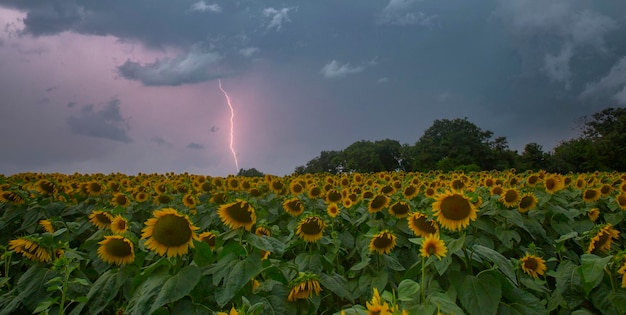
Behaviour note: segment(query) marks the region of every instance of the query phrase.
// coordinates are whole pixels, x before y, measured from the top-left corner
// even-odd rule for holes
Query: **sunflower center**
[[[202,241],[206,243],[211,247],[215,247],[216,238],[214,234],[207,236],[202,238]]]
[[[525,209],[531,206],[533,202],[533,201],[532,197],[528,196],[524,196],[520,201],[520,205],[519,203],[520,208]]]
[[[419,218],[413,220],[415,226],[420,230],[425,232],[429,234],[433,234],[437,232],[437,231],[434,225],[434,222],[429,220],[424,216],[420,216]]]
[[[594,242],[594,246],[596,249],[599,248],[603,247],[607,242],[609,239],[609,233],[603,232],[598,239]]]
[[[412,196],[414,193],[415,195],[416,189],[417,191],[416,187],[412,186],[409,186],[405,189],[404,194],[407,196]]]
[[[503,199],[507,202],[514,202],[517,198],[517,192],[513,190],[510,190],[505,193],[505,198]]]
[[[548,190],[550,190],[554,189],[556,185],[556,181],[554,179],[550,178],[548,180],[547,178],[545,185]]]
[[[99,213],[95,216],[98,221],[106,224],[110,224],[111,222],[110,217],[102,213]]]
[[[241,223],[249,223],[253,221],[253,219],[249,210],[249,205],[239,202],[234,204],[226,209],[229,217],[234,221]]]
[[[127,201],[127,200],[126,196],[122,195],[120,195],[116,197],[116,203],[120,205],[125,205]]]
[[[375,238],[373,242],[374,247],[378,248],[379,249],[385,249],[391,246],[392,242],[393,241],[388,233],[385,233]]]
[[[408,204],[404,203],[395,203],[391,208],[394,214],[395,213],[397,215],[402,215],[407,214],[410,210]]]
[[[125,240],[116,238],[111,238],[105,245],[105,247],[107,254],[117,257],[126,257],[132,255],[132,249],[130,245]]]
[[[327,196],[329,201],[332,202],[337,202],[341,200],[342,199],[342,195],[338,191],[332,190],[334,191],[330,191]]]
[[[586,190],[585,193],[584,198],[587,199],[594,199],[596,195],[596,190]]]
[[[462,196],[457,194],[445,198],[441,201],[441,212],[444,217],[451,220],[461,220],[466,218],[470,215],[471,211],[471,207],[469,201]]]
[[[126,228],[126,222],[123,220],[117,220],[116,225],[118,230],[125,230]]]
[[[309,235],[316,235],[322,232],[323,227],[321,223],[318,219],[314,218],[309,218],[302,224],[300,230],[301,228],[302,233]]]
[[[386,197],[384,196],[378,195],[372,200],[370,204],[372,209],[378,209],[383,207],[386,201]]]
[[[538,264],[537,260],[531,257],[528,257],[524,262],[524,267],[529,270],[535,270],[538,268]]]
[[[623,207],[626,206],[626,196],[622,195],[619,195],[617,199],[619,205]]]
[[[171,214],[167,214],[158,219],[154,226],[152,237],[159,243],[169,247],[175,247],[183,245],[190,241],[193,232],[189,226],[189,222],[186,218]]]

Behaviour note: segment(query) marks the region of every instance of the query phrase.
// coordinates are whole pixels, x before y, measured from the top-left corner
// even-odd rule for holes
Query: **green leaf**
[[[324,273],[320,274],[320,284],[325,288],[331,291],[340,297],[348,300],[353,301],[352,293],[348,289],[348,281],[341,275],[337,273],[333,272],[332,276]]]
[[[503,274],[511,281],[515,284],[517,284],[517,278],[515,273],[514,268],[510,260],[509,260],[501,254],[494,250],[490,248],[480,245],[474,245],[473,248],[474,252],[483,258],[494,263]]]
[[[426,297],[430,304],[435,306],[444,314],[450,314],[461,315],[465,314],[463,310],[456,304],[456,301],[451,299],[448,295],[441,292],[435,292]]]
[[[134,293],[129,301],[127,312],[130,314],[138,314],[136,315],[148,314],[154,301],[159,293],[164,282],[165,283],[170,276],[167,267],[161,267],[152,273],[149,278],[139,284]]]
[[[511,249],[513,248],[515,244],[519,243],[521,241],[521,237],[517,231],[506,228],[499,226],[495,228],[495,235],[502,243],[505,247]]]
[[[409,279],[404,279],[399,283],[397,291],[398,291],[398,300],[405,302],[416,300],[419,294],[420,286],[416,281]]]
[[[455,287],[460,301],[463,307],[472,315],[491,315],[496,314],[502,295],[502,290],[497,277],[491,274],[496,271],[483,271],[477,276],[455,273],[457,276],[451,275],[450,280]]]
[[[58,298],[50,298],[48,299],[43,301],[37,306],[33,312],[34,313],[40,313],[44,311],[49,310],[53,305],[57,303]]]
[[[511,314],[526,314],[530,315],[541,314],[548,314],[548,312],[540,299],[527,291],[521,289],[514,285],[505,277],[501,274],[495,273],[491,273],[497,278],[502,289],[502,296],[507,302],[500,303],[498,310],[498,314],[508,313]]]
[[[149,312],[153,313],[162,306],[168,303],[174,302],[189,294],[193,289],[200,279],[201,273],[198,267],[194,265],[187,265],[180,270],[179,272],[172,276],[164,283],[153,304]]]
[[[386,255],[382,255],[385,262],[387,266],[391,269],[395,271],[404,271],[405,269],[395,256]]]
[[[465,235],[462,235],[462,236],[456,239],[452,240],[448,243],[448,256],[457,252],[462,249],[464,244],[465,244]]]
[[[581,257],[581,265],[577,269],[578,273],[581,278],[581,285],[584,291],[585,291],[585,295],[589,295],[592,289],[594,288],[601,282],[604,275],[604,269],[613,256],[601,257],[591,254],[583,254]]]
[[[213,251],[210,247],[206,242],[194,240],[194,255],[193,262],[200,267],[204,267],[208,265],[212,262],[213,255]]]
[[[246,259],[237,261],[230,271],[222,287],[216,293],[216,302],[220,307],[224,307],[249,281],[260,273],[262,269],[262,265],[259,252],[255,251],[250,254]]]
[[[371,258],[369,256],[365,256],[360,262],[354,265],[350,268],[350,271],[356,271],[361,270],[366,267],[370,265]]]
[[[97,314],[104,310],[117,295],[121,286],[125,281],[128,274],[121,269],[121,271],[109,270],[102,274],[94,283],[91,287],[87,295],[87,299],[89,300],[89,311],[93,314]]]
[[[285,243],[282,242],[275,238],[269,237],[265,235],[261,236],[257,236],[256,234],[250,233],[246,233],[245,239],[253,246],[259,249],[268,251],[279,256],[283,254],[285,249]]]
[[[18,280],[16,289],[14,291],[18,292],[18,295],[14,298],[6,305],[3,308],[0,312],[0,314],[11,314],[21,303],[33,309],[43,301],[48,298],[50,294],[46,292],[46,288],[44,284],[50,274],[49,275],[50,270],[44,267],[40,264],[35,264],[28,269]]]

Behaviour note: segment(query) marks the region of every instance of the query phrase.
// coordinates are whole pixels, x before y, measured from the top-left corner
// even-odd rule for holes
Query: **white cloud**
[[[348,62],[340,66],[339,61],[333,60],[327,64],[323,66],[320,72],[324,77],[330,79],[342,77],[347,75],[352,74],[358,73],[363,71],[364,67],[360,66],[356,67],[352,67]]]
[[[417,0],[390,0],[386,7],[382,11],[377,23],[381,24],[387,24],[403,26],[410,25],[431,25],[440,17],[436,15],[428,15],[423,12],[414,9],[414,4],[418,2]]]
[[[239,52],[242,55],[246,57],[250,57],[255,54],[259,52],[261,50],[257,47],[245,47],[247,48],[240,49]]]
[[[612,67],[606,76],[596,82],[587,85],[587,86],[580,96],[581,98],[585,98],[605,93],[612,94],[611,97],[616,100],[622,105],[626,105],[626,56],[624,56]]]
[[[283,8],[279,10],[272,8],[267,8],[263,10],[263,15],[270,18],[270,20],[266,27],[268,29],[275,28],[278,32],[282,28],[282,24],[291,21],[288,15],[293,8]]]
[[[165,85],[170,85],[175,86],[183,84],[202,82],[221,77],[221,74],[210,72],[208,67],[214,64],[223,58],[218,53],[210,52],[205,52],[194,46],[188,54],[182,54],[172,59],[168,58],[158,59],[151,63],[141,65],[139,62],[128,60],[122,65],[117,68],[119,72],[125,79],[141,81],[144,85],[156,86]]]
[[[216,3],[208,5],[205,1],[201,0],[192,5],[191,7],[191,11],[205,12],[208,11],[216,13],[220,13],[222,12],[222,8]]]
[[[377,82],[380,83],[385,83],[389,81],[389,78],[387,77],[382,77],[378,79]]]

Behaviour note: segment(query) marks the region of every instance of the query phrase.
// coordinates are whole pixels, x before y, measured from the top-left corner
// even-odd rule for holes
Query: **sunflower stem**
[[[612,293],[615,293],[616,291],[616,287],[614,278],[612,274],[609,269],[605,265],[604,269],[608,276],[610,280]]]
[[[422,254],[421,261],[422,268],[421,281],[420,289],[421,295],[421,304],[424,305],[425,303],[425,271],[426,267],[425,266],[425,258]]]

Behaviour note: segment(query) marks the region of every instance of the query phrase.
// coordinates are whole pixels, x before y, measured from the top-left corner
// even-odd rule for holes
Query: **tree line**
[[[520,171],[541,169],[557,173],[607,171],[626,171],[626,108],[608,108],[589,116],[581,117],[578,122],[579,137],[561,142],[550,152],[545,152],[542,146],[534,142],[526,144],[522,152],[510,149],[506,137],[495,137],[492,131],[483,130],[465,118],[435,120],[414,145],[400,144],[397,140],[387,139],[375,141],[358,140],[341,151],[324,151],[304,165],[296,167],[294,172],[298,174],[311,173],[373,172],[388,171],[422,171],[439,170],[446,171],[461,170],[468,171],[516,169]]]

